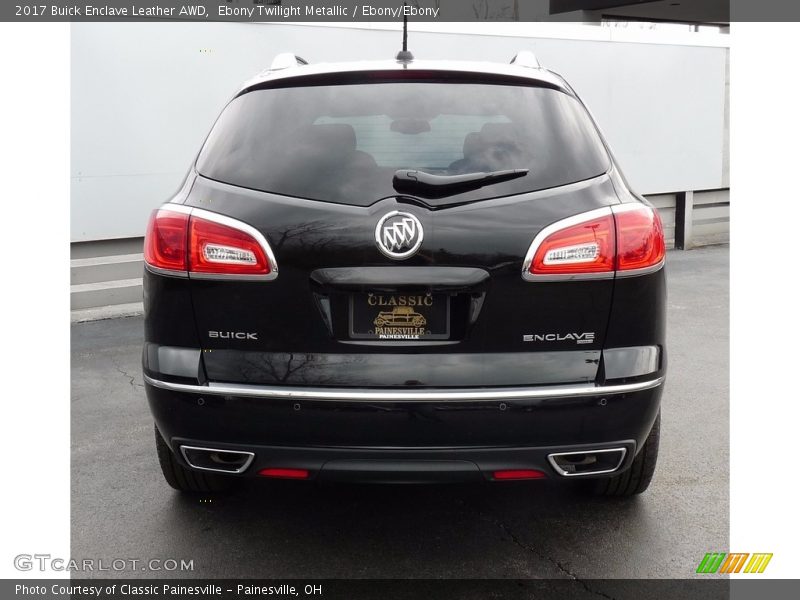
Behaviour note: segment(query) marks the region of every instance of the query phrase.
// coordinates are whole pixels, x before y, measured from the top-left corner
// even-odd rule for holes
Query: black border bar
[[[724,576],[708,575],[693,579],[453,579],[359,579],[349,580],[291,579],[281,580],[143,579],[4,579],[0,584],[0,596],[5,600],[16,598],[42,599],[163,600],[195,600],[199,598],[225,600],[266,598],[286,600],[317,598],[325,600],[396,600],[414,598],[429,600],[457,599],[461,600],[522,599],[596,600],[601,599],[628,600],[654,599],[663,600],[719,600],[732,598],[736,600],[793,599],[800,597],[800,580],[760,579],[729,579]],[[238,587],[261,588],[256,594]]]
[[[732,21],[791,21],[800,19],[800,3],[789,0],[405,0],[273,0],[6,0],[0,3],[0,21],[19,22],[149,21],[156,20],[179,21],[327,22],[400,22],[404,13],[412,21],[466,22],[494,21],[499,22],[567,21],[580,22],[598,22],[605,18],[617,20],[645,20],[694,23],[715,23],[724,25]]]

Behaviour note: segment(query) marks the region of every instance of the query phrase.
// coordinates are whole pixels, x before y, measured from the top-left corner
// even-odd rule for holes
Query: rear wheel
[[[229,489],[236,483],[235,478],[221,474],[201,472],[189,469],[180,464],[156,427],[155,432],[156,449],[160,465],[164,478],[171,487],[182,492],[202,493],[221,492]]]
[[[635,458],[630,468],[616,476],[605,479],[597,480],[591,490],[594,495],[606,497],[629,497],[644,492],[649,486],[653,477],[657,461],[660,433],[660,412],[642,448]]]

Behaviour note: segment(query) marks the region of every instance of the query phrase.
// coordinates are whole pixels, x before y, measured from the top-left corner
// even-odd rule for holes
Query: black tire
[[[223,474],[209,473],[188,469],[179,463],[156,427],[155,432],[156,449],[161,469],[166,482],[173,488],[182,492],[197,493],[205,493],[222,492],[231,488],[236,482],[235,478]]]
[[[628,497],[642,493],[649,487],[655,471],[658,455],[660,432],[660,412],[642,448],[634,459],[630,468],[618,475],[605,479],[597,480],[591,492],[596,496],[609,497]]]

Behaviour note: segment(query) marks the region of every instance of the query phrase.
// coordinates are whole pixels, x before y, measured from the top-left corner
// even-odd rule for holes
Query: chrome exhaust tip
[[[187,464],[193,468],[200,470],[236,474],[243,473],[251,464],[256,454],[252,452],[219,449],[181,445],[180,450],[183,457]]]
[[[571,477],[606,474],[612,473],[618,470],[623,463],[627,453],[627,447],[597,449],[549,454],[547,458],[554,470],[560,475],[566,477]]]

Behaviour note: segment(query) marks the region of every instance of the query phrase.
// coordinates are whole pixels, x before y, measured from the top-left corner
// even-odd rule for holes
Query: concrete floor
[[[72,326],[72,557],[103,559],[194,559],[194,572],[158,572],[135,570],[111,574],[120,577],[421,578],[669,578],[691,577],[705,552],[727,550],[729,537],[728,302],[728,247],[720,246],[668,254],[669,378],[663,402],[662,442],[656,478],[648,492],[632,501],[586,499],[549,482],[516,483],[492,486],[351,486],[321,487],[281,482],[252,481],[234,494],[214,499],[182,497],[163,482],[154,450],[152,423],[144,396],[140,366],[143,321],[138,317],[77,324]]]

